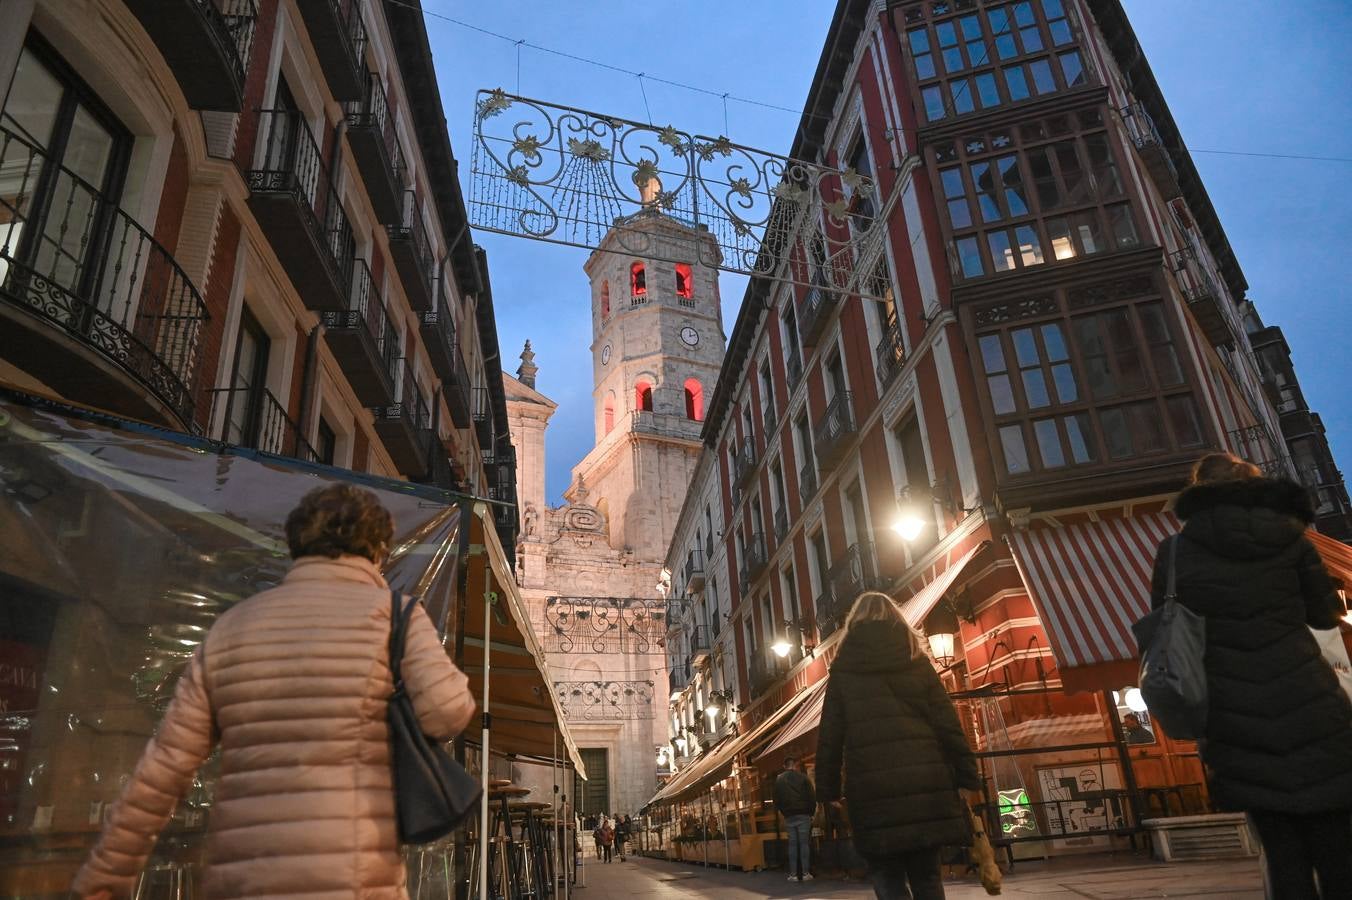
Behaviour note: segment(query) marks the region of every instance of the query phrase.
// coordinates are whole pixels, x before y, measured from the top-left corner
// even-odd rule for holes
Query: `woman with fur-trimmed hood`
[[[1281,898],[1352,897],[1352,706],[1309,629],[1335,629],[1345,610],[1314,546],[1304,534],[1315,514],[1307,491],[1293,482],[1263,477],[1257,467],[1227,454],[1210,454],[1196,465],[1191,486],[1181,493],[1174,509],[1184,524],[1176,553],[1177,600],[1206,619],[1207,727],[1201,749],[1213,798],[1220,807],[1249,813],[1266,848],[1270,888]],[[1162,605],[1167,587],[1168,542],[1157,553],[1153,582],[1153,605]]]

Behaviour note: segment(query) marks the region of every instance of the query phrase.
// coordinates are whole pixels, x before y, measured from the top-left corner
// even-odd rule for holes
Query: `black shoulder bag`
[[[406,692],[401,673],[409,617],[419,600],[411,598],[401,611],[398,593],[391,591],[392,621],[389,645],[389,658],[394,687],[387,706],[397,822],[400,842],[414,844],[431,842],[449,833],[475,810],[481,795],[481,784],[449,755],[441,744],[427,737],[421,730],[413,704]]]

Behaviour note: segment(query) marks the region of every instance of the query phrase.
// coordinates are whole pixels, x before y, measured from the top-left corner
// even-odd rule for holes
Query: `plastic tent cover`
[[[116,798],[173,691],[178,674],[216,617],[231,605],[277,583],[290,565],[282,525],[303,493],[329,482],[356,481],[378,494],[396,521],[395,543],[386,575],[393,587],[420,596],[454,656],[457,652],[482,705],[482,642],[485,596],[493,603],[491,703],[496,713],[491,752],[549,758],[556,753],[577,759],[493,527],[484,528],[483,505],[431,488],[351,473],[43,405],[0,393],[0,607],[0,833],[12,838],[96,833],[103,806]],[[214,765],[207,763],[169,829],[199,829],[212,800]]]

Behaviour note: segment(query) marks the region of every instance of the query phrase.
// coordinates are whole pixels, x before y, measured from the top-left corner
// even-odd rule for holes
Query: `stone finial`
[[[536,378],[539,368],[534,362],[535,355],[532,349],[530,340],[527,339],[520,357],[521,363],[517,371],[518,378],[525,385],[533,389],[536,385]]]

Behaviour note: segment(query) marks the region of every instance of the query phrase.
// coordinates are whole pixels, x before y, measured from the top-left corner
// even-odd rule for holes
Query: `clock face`
[[[611,357],[611,346],[608,344],[603,347],[601,354],[601,359],[602,365],[607,365]]]
[[[683,342],[692,347],[696,346],[699,341],[699,334],[695,328],[687,325],[680,330],[680,337]]]

